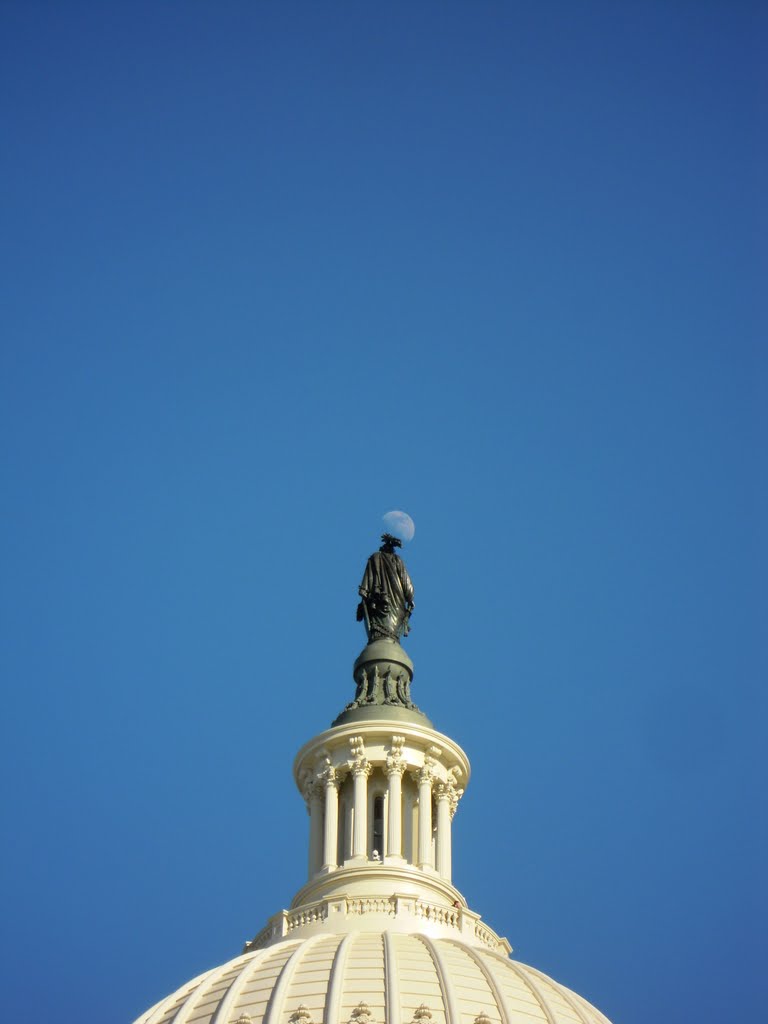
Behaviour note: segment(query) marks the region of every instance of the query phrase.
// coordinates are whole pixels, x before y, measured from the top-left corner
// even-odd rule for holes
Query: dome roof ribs
[[[284,1009],[285,999],[290,984],[299,961],[307,954],[310,949],[326,936],[316,936],[299,943],[282,967],[276,983],[270,995],[263,1019],[263,1024],[280,1024],[281,1016]]]
[[[465,946],[464,951],[475,964],[483,975],[493,995],[500,1013],[502,1024],[512,1024],[512,1016],[504,993],[502,988],[497,982],[492,973],[483,960],[475,951]],[[485,1016],[481,1011],[475,1023],[476,1024],[480,1017]]]
[[[246,954],[194,980],[139,1018],[138,1024],[234,1024],[239,1017],[248,1016],[253,1024],[286,1024],[292,1011],[295,1018],[288,1024],[361,1024],[362,1016],[352,1014],[362,998],[369,1007],[370,1024],[400,1024],[479,1024],[550,1024],[611,1024],[583,998],[541,973],[461,935],[454,938],[421,931],[416,921],[410,931],[401,931],[372,920],[361,929],[342,934],[325,931],[310,937],[284,940],[254,953]],[[425,1003],[431,1016],[419,1011]]]
[[[205,980],[197,989],[190,993],[187,999],[180,1005],[168,1024],[188,1024],[191,1016],[199,1007],[201,1003],[221,979],[233,970],[230,962],[206,975]]]
[[[343,937],[335,952],[332,964],[323,1020],[325,1024],[339,1024],[342,995],[342,988],[346,962],[350,946],[354,937],[350,934]]]
[[[217,969],[212,969],[199,975],[183,987],[181,996],[178,990],[156,1004],[148,1012],[137,1024],[157,1024],[174,1006],[183,1007],[187,1000],[196,993],[210,975],[217,973]]]
[[[531,992],[546,1016],[547,1024],[558,1024],[558,1022],[553,1009],[548,1001],[543,989],[529,975],[527,970],[524,971],[515,963],[510,960],[509,965],[526,986]]]
[[[452,982],[451,975],[437,946],[427,935],[418,935],[417,937],[428,951],[435,966],[445,1009],[446,1024],[463,1024],[457,997]]]
[[[574,998],[582,1007],[585,1013],[594,1013],[596,1024],[611,1024],[607,1017],[591,1004],[583,997],[576,993],[572,990],[568,990],[572,998]]]
[[[387,930],[383,934],[384,946],[385,986],[386,1024],[400,1024],[401,1019],[400,1010],[400,998],[396,960],[396,955],[391,931]]]
[[[211,1024],[230,1024],[230,1015],[234,1010],[235,1004],[246,986],[268,955],[268,950],[264,949],[250,955],[250,960],[242,958],[246,963],[244,969],[238,972],[228,988],[226,993],[216,1009],[211,1020]]]
[[[574,1012],[582,1024],[593,1024],[589,1019],[584,1010],[578,1003],[578,997],[563,985],[558,985],[557,990],[559,995]],[[551,979],[534,968],[529,967],[528,970],[547,984],[551,986]],[[611,1024],[606,1019],[605,1024]]]

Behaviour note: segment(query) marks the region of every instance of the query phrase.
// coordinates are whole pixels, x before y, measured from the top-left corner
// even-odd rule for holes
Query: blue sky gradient
[[[415,662],[414,699],[469,752],[474,774],[455,820],[454,881],[493,928],[509,937],[517,956],[580,992],[618,1024],[721,1024],[760,1016],[765,938],[766,558],[768,397],[766,271],[765,5],[685,3],[4,3],[0,15],[3,146],[0,410],[3,498],[0,668],[5,691],[2,721],[4,1018],[124,1024],[190,977],[231,957],[305,881],[307,816],[289,773],[294,752],[352,697],[351,665],[365,638],[355,619],[356,588],[387,509],[405,508],[417,524],[406,554],[417,604],[407,648]]]

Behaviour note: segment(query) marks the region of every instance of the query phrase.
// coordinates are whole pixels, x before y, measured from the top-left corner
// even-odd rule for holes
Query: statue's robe
[[[362,600],[357,617],[365,620],[369,641],[385,638],[398,641],[401,636],[409,631],[409,616],[414,606],[414,589],[403,562],[394,552],[376,551],[368,560],[359,590]]]

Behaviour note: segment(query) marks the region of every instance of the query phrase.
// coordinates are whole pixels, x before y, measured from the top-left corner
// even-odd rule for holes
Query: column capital
[[[459,780],[463,777],[463,771],[457,764],[448,770],[447,777],[447,783],[449,791],[448,795],[451,817],[453,817],[457,809],[458,803],[464,792],[464,789],[458,785]]]
[[[443,782],[439,782],[435,788],[436,799],[439,801],[445,800],[450,801],[453,792],[453,788],[449,783]]]
[[[434,788],[435,795],[438,802],[444,801],[448,803],[451,819],[454,816],[460,799],[463,794],[464,790],[456,785],[454,777],[449,774],[448,779],[444,782],[439,782]]]
[[[323,788],[323,783],[318,777],[308,770],[303,773],[300,786],[302,795],[306,803],[308,811],[309,811],[312,800],[322,796]]]
[[[387,776],[394,775],[398,775],[402,776],[406,767],[406,762],[402,755],[405,738],[401,736],[393,735],[391,748],[387,755],[384,770]]]
[[[317,771],[316,780],[318,784],[327,788],[333,787],[338,789],[341,781],[341,775],[331,762],[329,757],[325,761]]]
[[[364,775],[366,778],[370,776],[373,768],[365,756],[365,750],[364,741],[361,736],[354,736],[349,739],[352,757],[349,763],[350,770],[354,776]]]
[[[464,792],[463,788],[453,788],[449,799],[450,803],[450,811],[451,817],[452,819],[457,809],[458,803]]]
[[[432,785],[437,777],[437,760],[442,753],[441,748],[435,746],[431,746],[426,749],[424,760],[424,764],[422,768],[413,771],[412,776],[418,784],[428,783]]]
[[[314,784],[314,777],[312,773],[309,769],[305,769],[298,781],[299,788],[302,796],[308,805],[312,788]]]

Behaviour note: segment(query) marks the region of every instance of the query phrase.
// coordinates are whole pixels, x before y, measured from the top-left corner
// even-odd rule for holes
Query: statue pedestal
[[[357,687],[355,698],[333,722],[333,726],[352,721],[361,721],[388,718],[395,720],[415,722],[431,726],[431,723],[411,700],[410,691],[413,674],[413,663],[400,644],[394,641],[380,639],[369,643],[354,662],[353,673]]]
[[[390,669],[396,674],[406,673],[409,685],[413,677],[413,663],[401,645],[393,641],[380,639],[369,643],[360,654],[354,663],[353,672],[355,681],[359,683],[361,674],[364,669],[369,676],[373,675],[374,667],[378,667],[380,675]]]

